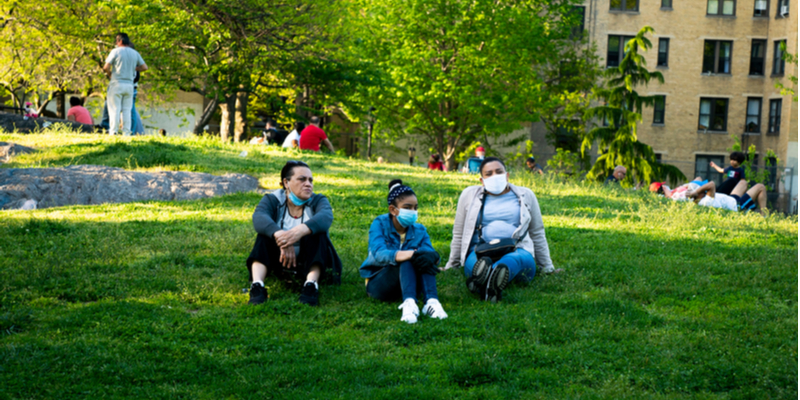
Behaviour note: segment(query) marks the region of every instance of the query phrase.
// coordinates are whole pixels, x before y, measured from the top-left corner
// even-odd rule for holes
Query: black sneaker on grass
[[[491,271],[492,261],[489,257],[483,257],[476,262],[473,268],[471,276],[467,280],[466,282],[468,290],[472,293],[481,295],[484,291]]]
[[[303,304],[307,304],[311,306],[317,306],[319,303],[319,291],[316,285],[312,282],[308,282],[303,287],[299,298],[299,302]]]
[[[264,303],[268,298],[268,293],[265,287],[258,283],[253,283],[249,293],[250,297],[249,304],[256,305]]]
[[[508,267],[504,264],[499,264],[492,272],[486,287],[486,295],[485,300],[495,303],[502,299],[502,291],[508,286],[510,273]]]

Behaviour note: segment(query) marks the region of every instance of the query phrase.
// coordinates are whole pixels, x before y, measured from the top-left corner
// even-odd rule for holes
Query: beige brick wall
[[[787,63],[785,77],[771,78],[774,40],[786,39],[789,50],[797,53],[797,0],[789,2],[791,10],[788,18],[776,17],[778,0],[769,0],[769,17],[753,17],[755,0],[737,0],[735,16],[706,16],[707,0],[673,0],[672,10],[661,9],[661,0],[640,0],[639,12],[619,12],[610,10],[609,0],[591,0],[585,2],[586,10],[585,25],[591,40],[595,41],[604,60],[606,55],[609,35],[635,35],[645,24],[654,27],[655,34],[648,36],[654,47],[645,53],[648,69],[661,71],[665,79],[664,85],[653,82],[647,87],[637,89],[642,94],[666,94],[665,126],[653,126],[653,109],[646,109],[638,132],[640,140],[648,144],[666,160],[672,160],[689,178],[694,175],[695,154],[725,154],[727,163],[728,148],[733,144],[732,135],[742,138],[744,143],[754,143],[762,156],[768,148],[775,151],[786,162],[790,145],[797,148],[797,104],[788,96],[781,96],[774,84],[779,80],[789,84],[788,76],[797,74],[796,66]],[[729,98],[727,132],[698,132],[700,97]],[[733,40],[731,74],[702,75],[704,41],[708,40]],[[749,77],[751,39],[767,39],[766,77]],[[762,97],[761,135],[744,137],[747,97]],[[769,111],[769,99],[783,98],[781,129],[778,136],[766,136]],[[658,45],[658,38],[670,38],[668,68],[656,68]]]

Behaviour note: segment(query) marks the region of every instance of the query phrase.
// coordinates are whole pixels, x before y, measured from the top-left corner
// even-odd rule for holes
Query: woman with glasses
[[[298,283],[303,283],[299,299],[301,303],[315,306],[319,304],[319,282],[323,279],[336,283],[340,283],[341,269],[341,262],[328,236],[328,232],[333,221],[332,207],[324,195],[314,193],[312,172],[306,163],[299,161],[288,161],[281,171],[281,189],[265,195],[260,202],[253,215],[253,225],[257,235],[255,245],[246,262],[251,277],[250,304],[260,304],[269,299],[264,280],[269,272],[282,279]]]

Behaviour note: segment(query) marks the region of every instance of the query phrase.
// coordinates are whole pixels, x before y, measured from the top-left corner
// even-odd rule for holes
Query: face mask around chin
[[[506,188],[508,184],[506,174],[498,174],[492,176],[488,178],[483,178],[483,182],[485,190],[492,194],[496,195],[502,193]]]
[[[287,188],[286,191],[287,192],[292,203],[296,206],[302,206],[310,200],[310,198],[305,200],[302,200],[294,194],[291,190]]]

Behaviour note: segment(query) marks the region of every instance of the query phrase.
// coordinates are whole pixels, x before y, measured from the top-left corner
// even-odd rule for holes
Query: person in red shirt
[[[432,154],[429,159],[428,166],[429,169],[434,170],[438,170],[443,171],[443,163],[441,162],[439,154]]]
[[[319,126],[320,122],[320,118],[316,116],[312,116],[309,121],[310,125],[303,130],[300,135],[299,146],[301,150],[310,150],[318,152],[320,151],[320,143],[324,143],[329,150],[333,153],[335,153],[333,146],[323,130]]]
[[[67,120],[68,120],[84,124],[93,125],[93,120],[88,110],[82,106],[82,101],[77,97],[72,96],[70,99],[70,103],[71,107],[67,114]]]

